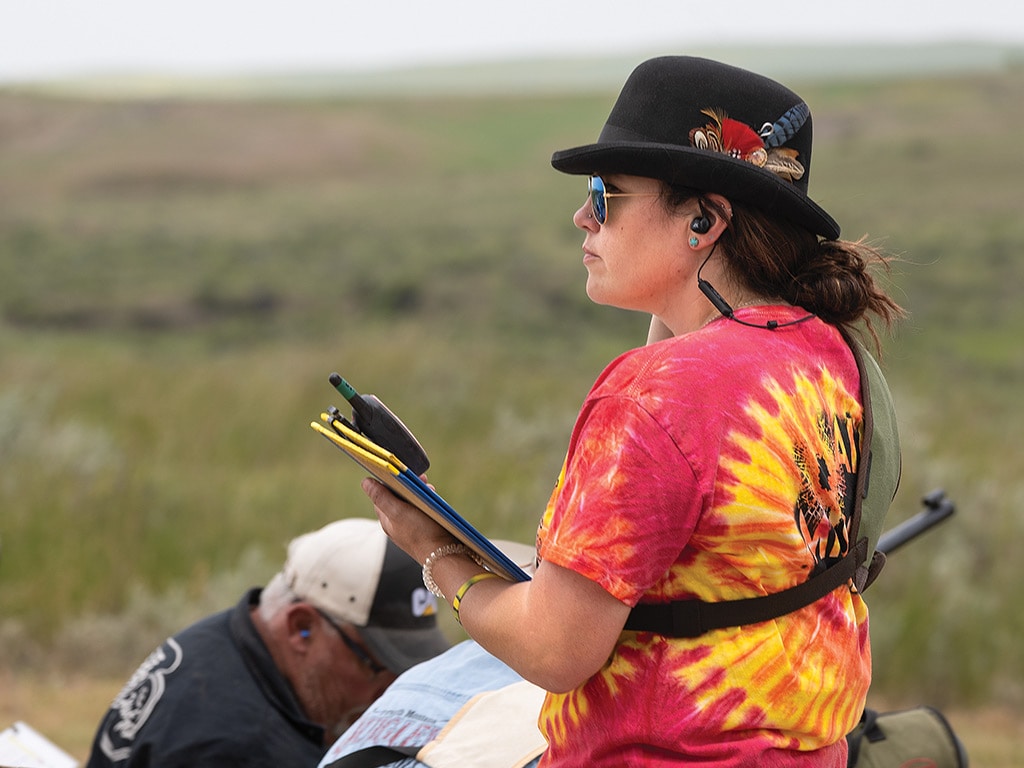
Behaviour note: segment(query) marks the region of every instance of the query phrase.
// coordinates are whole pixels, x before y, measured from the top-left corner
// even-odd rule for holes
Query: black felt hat
[[[773,80],[749,71],[703,58],[666,55],[640,63],[627,80],[596,143],[554,152],[551,163],[557,170],[572,174],[624,173],[655,178],[707,192],[715,192],[789,220],[831,240],[839,237],[839,225],[807,195],[812,145],[812,121],[809,108],[797,94]]]

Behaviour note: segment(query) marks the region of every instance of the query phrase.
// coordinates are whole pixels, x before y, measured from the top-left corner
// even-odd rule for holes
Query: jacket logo
[[[157,649],[144,661],[124,686],[115,699],[100,739],[100,746],[104,754],[112,761],[125,760],[130,756],[133,742],[138,732],[147,721],[162,697],[166,687],[166,678],[180,666],[183,654],[180,646],[172,637]],[[110,719],[115,713],[117,719]]]

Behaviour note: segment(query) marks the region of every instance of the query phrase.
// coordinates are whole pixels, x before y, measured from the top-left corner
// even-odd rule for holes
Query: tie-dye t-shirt
[[[816,565],[845,553],[847,514],[851,512],[862,412],[855,359],[836,329],[816,319],[772,331],[746,327],[722,318],[697,332],[627,352],[608,366],[589,393],[574,428],[563,470],[537,533],[540,559],[577,571],[629,605],[691,598],[718,601],[772,594],[805,581]],[[539,721],[550,743],[542,766],[662,766],[698,763],[703,766],[846,766],[845,735],[859,720],[871,676],[866,605],[845,585],[810,606],[766,623],[712,631],[694,639],[675,639],[647,632],[625,632],[605,666],[576,691],[548,696]],[[779,307],[738,310],[737,317],[756,323],[800,318],[801,310]]]

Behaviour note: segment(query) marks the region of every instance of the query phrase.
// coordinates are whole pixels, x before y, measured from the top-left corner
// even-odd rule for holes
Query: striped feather
[[[770,148],[782,146],[794,136],[799,131],[810,116],[809,106],[804,102],[800,102],[785,113],[773,124],[765,123],[760,132],[766,147]]]

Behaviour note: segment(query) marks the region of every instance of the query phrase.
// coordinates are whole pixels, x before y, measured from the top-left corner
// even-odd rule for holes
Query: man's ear
[[[285,625],[288,643],[294,649],[300,652],[305,652],[308,647],[312,633],[317,629],[319,616],[311,606],[303,603],[295,603],[288,607],[285,618]]]

